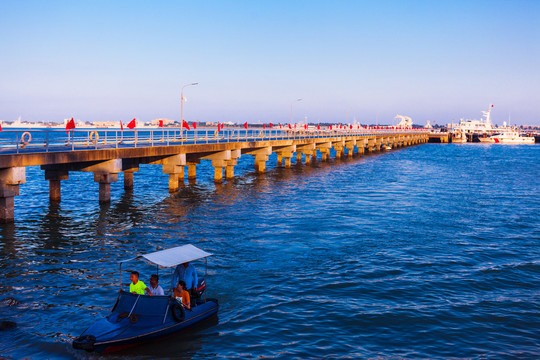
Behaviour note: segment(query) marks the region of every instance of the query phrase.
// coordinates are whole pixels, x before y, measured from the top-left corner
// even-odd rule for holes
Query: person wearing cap
[[[139,281],[139,272],[135,271],[131,271],[131,275],[130,278],[132,282],[130,285],[130,292],[135,294],[144,295],[146,287],[146,285],[141,281]]]

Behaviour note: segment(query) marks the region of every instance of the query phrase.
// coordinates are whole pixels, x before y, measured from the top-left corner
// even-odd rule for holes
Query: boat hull
[[[184,310],[182,316],[178,316],[176,310],[180,309],[176,300],[165,296],[157,296],[153,297],[122,292],[112,312],[106,317],[98,321],[91,326],[77,339],[73,343],[73,348],[90,352],[107,353],[113,352],[172,335],[184,331],[217,314],[219,307],[217,299],[210,299],[206,301],[199,300],[197,305],[191,310]]]

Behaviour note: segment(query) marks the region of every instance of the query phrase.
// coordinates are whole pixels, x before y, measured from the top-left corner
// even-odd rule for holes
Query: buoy
[[[21,142],[23,149],[32,139],[31,134],[28,132],[24,132],[21,137]],[[28,140],[25,140],[26,137],[28,137]]]
[[[97,131],[92,131],[89,136],[90,143],[91,142],[95,144],[99,139],[99,133],[98,135]]]

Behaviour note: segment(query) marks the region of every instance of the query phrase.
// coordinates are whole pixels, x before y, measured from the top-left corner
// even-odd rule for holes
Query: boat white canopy
[[[174,267],[180,264],[193,261],[213,255],[212,254],[204,251],[190,244],[146,254],[142,254],[120,262],[122,263],[141,258],[150,263],[157,265],[162,268],[167,268]]]

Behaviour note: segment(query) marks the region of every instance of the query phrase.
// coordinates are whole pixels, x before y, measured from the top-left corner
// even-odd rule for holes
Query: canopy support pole
[[[129,317],[130,317],[136,306],[141,295],[139,294],[128,316]]]

